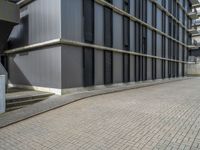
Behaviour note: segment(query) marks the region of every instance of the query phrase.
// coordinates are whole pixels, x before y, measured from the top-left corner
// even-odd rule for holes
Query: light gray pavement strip
[[[124,149],[137,150],[141,149],[148,150],[157,150],[168,149],[173,150],[177,149],[184,150],[189,149],[200,150],[200,78],[191,78],[193,79],[146,87],[91,97],[72,103],[54,110],[50,111],[0,129],[0,150],[41,150],[39,149],[48,150],[78,150],[76,149],[91,150],[99,149],[108,150]]]
[[[98,95],[115,92],[122,91],[124,90],[137,88],[149,86],[165,83],[189,79],[191,78],[183,77],[185,78],[166,79],[162,80],[150,81],[143,82],[139,82],[135,84],[129,84],[109,86],[107,88],[103,87],[97,89],[99,90],[90,90],[90,88],[89,87],[88,91],[76,93],[74,93],[58,97],[59,96],[53,96],[46,100],[40,102],[23,108],[10,112],[8,112],[2,115],[0,115],[0,128],[4,127],[6,126],[20,121],[31,117],[48,111],[65,105],[82,99]],[[19,93],[19,97],[20,96],[24,93]],[[11,96],[12,98],[12,93]]]

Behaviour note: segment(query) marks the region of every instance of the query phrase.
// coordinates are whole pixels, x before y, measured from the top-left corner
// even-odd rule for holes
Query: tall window
[[[184,26],[185,24],[185,13],[183,9],[182,11],[182,22]]]
[[[123,17],[123,49],[129,51],[130,49],[130,21],[128,17],[124,16]],[[129,82],[130,80],[130,58],[129,54],[123,54],[123,82]],[[123,6],[124,12],[125,10],[128,14],[130,10],[130,4],[129,0],[123,0]]]
[[[166,0],[162,0],[162,5],[165,9],[166,7]]]
[[[168,9],[171,14],[172,12],[172,4],[174,0],[168,0]]]
[[[162,37],[162,48],[161,52],[162,50],[161,54],[163,58],[165,58],[166,48],[166,39],[164,35]],[[166,16],[165,11],[162,11],[162,31],[165,32],[166,32]],[[165,65],[166,67],[165,63],[166,64],[165,60],[163,60],[161,61],[162,65],[162,73],[161,73],[163,80],[165,77]]]
[[[108,47],[112,47],[113,45],[113,16],[112,9],[109,8],[105,6],[104,9],[104,45]],[[112,52],[108,51],[104,51],[104,84],[112,84],[113,82],[113,56]],[[107,2],[112,3],[112,0],[107,0]]]
[[[185,1],[187,0],[183,0],[183,6],[185,9],[186,2]]]
[[[180,10],[178,2],[176,5],[177,9],[177,18],[179,21],[180,14]]]
[[[182,42],[185,43],[185,30],[186,29],[182,28]]]
[[[176,60],[179,60],[179,49],[180,51],[179,47],[179,43],[177,43],[176,52]],[[179,62],[177,62],[176,65],[176,77],[179,77]]]
[[[83,3],[83,14],[84,20],[84,39],[86,43],[94,43],[94,0],[84,0]],[[94,50],[91,48],[84,47],[83,50],[83,82],[84,86],[90,86],[94,85]]]
[[[140,18],[140,12],[141,8],[140,10],[140,4],[141,0],[135,0],[135,16],[138,18]]]
[[[186,47],[182,46],[182,61],[185,61],[185,48]],[[186,75],[185,74],[185,65],[186,64],[182,63],[182,76]]]
[[[147,54],[147,29],[144,25],[142,28],[142,52],[143,54]],[[147,58],[145,57],[140,56],[142,60],[140,61],[142,62],[140,62],[142,66],[141,68],[142,72],[141,70],[142,78],[141,80],[147,80]]]
[[[147,80],[147,58],[142,56],[138,56],[140,57],[139,63],[141,64],[140,67],[140,80],[145,81],[143,80]],[[142,32],[141,30],[142,34],[139,35],[142,36],[141,39],[141,48],[140,52],[144,54],[147,54],[147,27],[143,26],[141,26]],[[145,22],[147,22],[147,1],[145,0],[141,0],[141,9],[142,7],[141,11],[142,11],[141,15],[140,15],[142,20]]]
[[[172,36],[172,18],[170,16],[168,19],[168,29],[169,27],[168,31],[168,35],[171,36]]]
[[[156,31],[152,31],[152,55],[156,56],[157,54],[157,35]],[[157,19],[157,11],[156,4],[153,4],[152,9],[152,24],[155,28],[157,23],[156,17]],[[157,75],[156,76],[157,72],[157,63],[156,58],[152,58],[152,79],[155,80]]]
[[[140,48],[141,38],[140,39],[141,31],[141,25],[139,23],[135,22],[135,51],[139,53],[140,52]],[[140,56],[135,56],[135,82],[139,81],[140,79]]]
[[[177,9],[176,0],[172,0],[173,2],[172,1],[173,7],[173,16],[176,17],[177,17],[176,14],[177,16],[176,10],[177,12],[176,7]]]

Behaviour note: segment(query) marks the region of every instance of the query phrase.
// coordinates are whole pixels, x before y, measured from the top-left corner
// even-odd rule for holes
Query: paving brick
[[[102,95],[84,99],[34,117],[0,129],[0,150],[65,150],[97,150],[95,149],[104,150],[158,150],[185,150],[189,149],[196,150],[200,149],[200,78],[193,78],[193,79],[142,88],[129,90],[116,93]]]

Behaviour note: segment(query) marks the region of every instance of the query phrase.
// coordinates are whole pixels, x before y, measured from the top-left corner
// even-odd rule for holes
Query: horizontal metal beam
[[[187,63],[186,61],[182,61],[178,60],[170,59],[157,56],[150,55],[146,54],[138,53],[133,51],[129,51],[121,49],[107,47],[98,45],[85,43],[81,42],[75,41],[64,39],[54,39],[49,41],[38,43],[30,45],[17,48],[8,50],[7,49],[4,53],[8,55],[13,54],[25,52],[36,50],[40,48],[42,48],[52,46],[57,46],[66,45],[82,47],[87,47],[99,50],[106,51],[110,51],[118,53],[123,53],[137,56],[141,56],[149,58],[154,58],[156,59],[169,61],[174,62],[183,63]]]
[[[199,8],[200,6],[200,4],[196,4],[191,6],[194,8]]]
[[[200,36],[200,33],[196,34],[193,34],[192,37],[195,37]]]
[[[18,2],[17,5],[21,8],[34,1],[35,0],[22,0]]]

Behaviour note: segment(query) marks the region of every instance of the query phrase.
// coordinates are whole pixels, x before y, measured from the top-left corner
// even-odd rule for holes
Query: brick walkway
[[[29,119],[15,124],[2,129],[0,129],[0,150],[57,150],[78,150],[76,149],[85,150],[106,150],[127,149],[134,150],[144,149],[148,150],[155,149],[165,149],[169,150],[180,149],[184,150],[191,149],[195,150],[200,149],[200,78],[196,78],[191,80],[187,80],[170,83],[149,87],[93,97],[85,99]]]

